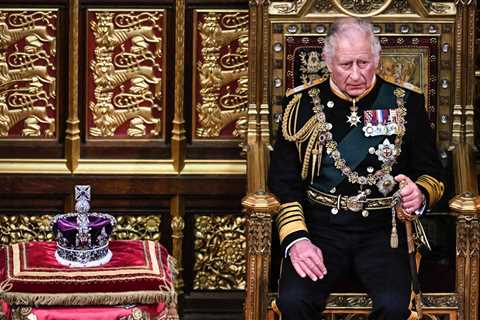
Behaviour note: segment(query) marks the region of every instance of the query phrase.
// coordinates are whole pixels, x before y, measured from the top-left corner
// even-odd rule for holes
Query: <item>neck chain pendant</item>
[[[360,117],[357,113],[358,108],[356,105],[356,101],[354,98],[352,101],[352,105],[350,108],[351,113],[349,114],[351,115],[347,116],[347,123],[349,123],[351,127],[354,126],[356,127],[361,121],[361,115]]]

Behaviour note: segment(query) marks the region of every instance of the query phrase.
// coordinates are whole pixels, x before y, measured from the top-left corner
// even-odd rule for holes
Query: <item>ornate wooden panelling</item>
[[[192,103],[194,118],[192,131],[195,139],[213,138],[230,139],[244,135],[246,128],[248,77],[248,12],[244,10],[195,10],[194,17],[194,59],[193,103]]]
[[[43,215],[39,216],[31,215],[0,215],[0,244],[8,244],[23,241],[49,241],[55,238],[51,231],[50,222],[54,215]],[[112,235],[112,239],[127,240],[146,239],[159,241],[161,238],[161,217],[152,215],[136,216],[121,216],[115,216],[117,222]]]
[[[88,96],[87,107],[88,119],[87,126],[89,139],[102,138],[156,138],[164,136],[163,124],[165,120],[164,85],[165,65],[164,50],[165,28],[165,14],[163,10],[110,10],[89,9],[88,14],[88,44],[87,55],[89,71],[88,76]]]
[[[57,66],[56,44],[58,15],[56,9],[10,9],[0,8],[0,139],[53,139],[57,137],[58,110],[56,94]]]
[[[193,289],[198,290],[218,290],[245,289],[245,269],[246,265],[245,254],[246,247],[245,230],[245,218],[231,215],[199,215],[195,217],[195,226],[194,230],[195,240],[195,259]]]

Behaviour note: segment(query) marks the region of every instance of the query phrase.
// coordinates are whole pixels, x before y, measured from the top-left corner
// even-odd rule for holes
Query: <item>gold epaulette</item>
[[[402,81],[393,81],[389,79],[386,79],[382,77],[382,79],[389,83],[415,92],[421,94],[423,93],[423,90],[421,88],[414,85],[408,82]]]
[[[310,82],[296,87],[291,89],[287,90],[286,95],[286,97],[288,97],[292,95],[302,91],[311,87],[319,84],[323,82],[328,79],[328,77],[326,78],[322,78],[316,79]]]

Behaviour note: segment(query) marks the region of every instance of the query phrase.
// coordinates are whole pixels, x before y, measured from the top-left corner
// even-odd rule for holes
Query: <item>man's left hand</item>
[[[402,174],[398,174],[400,175],[395,176],[395,180],[399,183],[403,181],[404,185],[403,188],[400,189],[401,203],[402,208],[404,209],[406,214],[411,215],[415,213],[415,211],[421,208],[425,197],[421,191],[415,183],[408,177]]]

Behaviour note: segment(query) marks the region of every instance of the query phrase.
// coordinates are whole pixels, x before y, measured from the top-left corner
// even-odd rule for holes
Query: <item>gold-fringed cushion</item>
[[[10,304],[21,305],[110,305],[133,304],[156,304],[162,301],[168,305],[176,304],[176,296],[174,288],[174,280],[175,270],[173,264],[173,259],[162,245],[153,241],[129,240],[115,240],[110,242],[110,248],[112,252],[112,259],[106,264],[99,267],[83,268],[72,268],[61,265],[55,259],[56,242],[34,242],[14,244],[0,248],[0,299]]]

